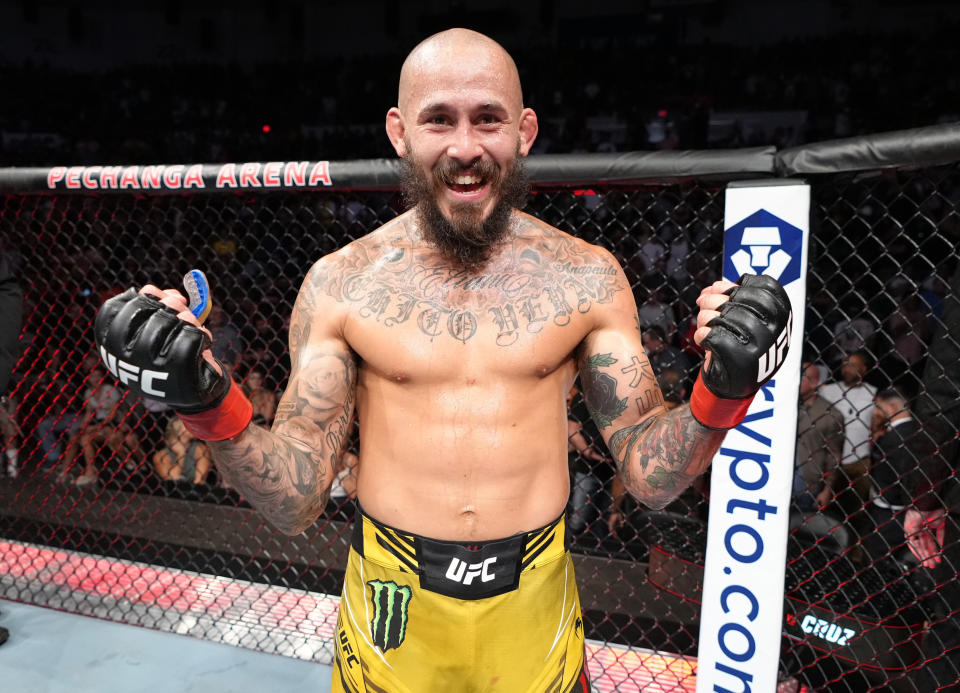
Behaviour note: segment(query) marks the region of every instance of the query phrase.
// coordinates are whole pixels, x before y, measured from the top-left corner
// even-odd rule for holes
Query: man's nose
[[[458,125],[452,134],[451,139],[447,147],[446,152],[448,157],[465,165],[470,163],[481,157],[482,151],[479,140],[472,126],[469,122],[465,122]]]

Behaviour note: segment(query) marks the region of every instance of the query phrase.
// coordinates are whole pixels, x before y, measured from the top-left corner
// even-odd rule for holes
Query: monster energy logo
[[[383,651],[400,646],[404,640],[408,616],[408,609],[412,595],[412,591],[409,586],[400,586],[391,581],[385,582],[377,580],[373,580],[366,583],[370,586],[374,612],[371,621],[371,634],[374,645]]]

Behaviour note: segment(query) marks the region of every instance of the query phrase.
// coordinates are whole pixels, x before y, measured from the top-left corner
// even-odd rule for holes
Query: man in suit
[[[904,512],[911,501],[906,486],[901,482],[919,471],[917,453],[922,434],[920,423],[913,417],[905,397],[900,391],[891,388],[880,391],[876,396],[872,425],[874,442],[871,452],[871,502],[866,506],[870,532],[863,539],[863,549],[868,562],[874,562],[889,554],[896,555],[904,547],[905,541],[903,518]]]
[[[797,438],[793,496],[793,501],[799,510],[806,512],[823,509],[831,500],[840,483],[839,465],[844,441],[844,419],[842,413],[817,394],[821,381],[821,371],[818,364],[805,360],[802,365],[799,395]]]
[[[960,496],[960,337],[960,265],[950,279],[950,289],[944,300],[940,322],[929,346],[920,395],[913,409],[923,426],[922,435],[914,436],[907,444],[918,464],[901,482],[910,504],[903,514],[907,543],[913,553],[930,572],[936,586],[931,596],[929,623],[922,641],[923,661],[910,676],[919,691],[960,691],[960,605]]]

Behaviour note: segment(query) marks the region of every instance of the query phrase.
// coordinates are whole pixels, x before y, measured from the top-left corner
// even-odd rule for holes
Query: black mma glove
[[[712,353],[709,366],[702,368],[691,395],[691,412],[700,423],[713,429],[730,429],[742,421],[753,398],[763,384],[773,377],[786,358],[792,326],[792,312],[788,295],[778,281],[766,275],[743,275],[737,285],[726,292],[730,299],[719,307],[719,315],[706,325],[712,329],[700,345]]]
[[[138,293],[132,288],[105,302],[98,312],[95,321],[94,332],[100,355],[107,368],[120,382],[137,395],[164,401],[178,413],[191,433],[202,440],[221,440],[235,436],[245,428],[252,416],[252,406],[232,379],[217,372],[203,357],[203,352],[212,345],[210,338],[203,330],[178,318],[176,312],[152,296]],[[227,370],[220,364],[223,374]]]

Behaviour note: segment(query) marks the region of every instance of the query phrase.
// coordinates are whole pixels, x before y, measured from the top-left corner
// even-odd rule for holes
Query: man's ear
[[[403,118],[398,108],[393,106],[388,112],[386,116],[386,130],[388,137],[398,156],[402,158],[406,156],[407,150],[404,136],[405,130]]]
[[[538,133],[538,120],[534,111],[529,108],[524,108],[521,113],[519,122],[520,140],[520,146],[519,150],[521,156],[527,156],[531,148]]]

